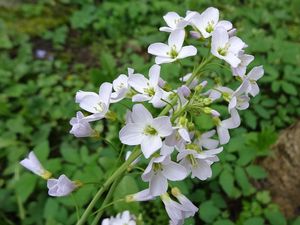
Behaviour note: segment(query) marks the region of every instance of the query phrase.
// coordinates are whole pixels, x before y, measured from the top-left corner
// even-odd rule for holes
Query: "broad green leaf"
[[[250,176],[256,179],[261,179],[266,178],[267,174],[265,170],[260,166],[256,165],[251,165],[247,167],[246,170],[249,176]]]
[[[206,201],[201,204],[199,210],[199,215],[202,220],[208,223],[212,223],[218,216],[221,212],[219,208],[214,205],[213,201]]]
[[[251,218],[245,221],[243,225],[264,225],[265,223],[264,224],[264,219],[260,217],[253,217],[255,218]]]
[[[267,209],[264,213],[266,217],[270,223],[272,225],[286,225],[287,223],[286,219],[285,218],[282,214],[282,213],[278,211],[272,210]]]

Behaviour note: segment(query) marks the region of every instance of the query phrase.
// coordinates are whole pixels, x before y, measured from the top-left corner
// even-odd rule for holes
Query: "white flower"
[[[186,177],[187,173],[186,169],[182,166],[172,161],[171,162],[170,156],[160,156],[156,158],[152,158],[147,167],[142,175],[142,179],[149,182],[149,186],[150,194],[153,196],[158,196],[165,193],[167,191],[168,185],[168,180],[175,181],[182,180]]]
[[[254,60],[254,56],[246,54],[245,55],[243,50],[242,50],[238,53],[238,57],[241,61],[236,68],[232,67],[231,67],[233,75],[243,77],[241,76],[245,75],[247,66]]]
[[[211,130],[211,131],[203,133],[200,137],[196,139],[196,143],[200,148],[211,149],[215,149],[219,145],[219,141],[212,138],[216,133],[216,131],[215,130]]]
[[[232,129],[237,128],[240,124],[240,118],[237,110],[235,109],[233,109],[230,111],[231,117],[222,121],[219,121],[217,127],[217,131],[219,138],[220,144],[222,145],[228,143],[230,139],[230,137],[228,129]]]
[[[34,152],[32,151],[31,151],[28,156],[28,157],[19,162],[21,165],[35,174],[39,176],[40,176],[45,179],[49,179],[50,178],[52,174],[48,171],[44,169],[40,162],[37,158]]]
[[[241,61],[238,57],[238,53],[245,47],[245,44],[240,38],[236,37],[230,37],[230,39],[226,29],[225,29],[221,27],[217,27],[214,31],[212,35],[211,52],[213,55],[225,61],[235,68],[239,65]]]
[[[148,110],[141,104],[135,104],[133,108],[131,115],[132,122],[128,122],[121,130],[119,134],[120,139],[123,144],[134,146],[135,145],[141,145],[141,149],[145,157],[148,158],[155,152],[162,147],[162,142],[161,138],[165,137],[170,135],[173,131],[171,122],[169,117],[165,116],[158,117],[154,119]]]
[[[252,96],[256,96],[259,92],[259,87],[256,82],[259,79],[263,76],[264,72],[263,66],[257,66],[259,67],[254,67],[248,74],[245,79],[249,80],[250,85],[249,83],[248,90],[247,89],[246,93],[250,93]]]
[[[79,103],[79,106],[83,109],[93,114],[84,118],[88,121],[93,121],[98,120],[103,118],[108,111],[110,103],[110,99],[112,91],[112,84],[106,82],[101,85],[99,90],[99,94],[92,92],[87,92],[81,91],[77,92],[76,97],[76,103]]]
[[[206,179],[211,177],[212,176],[212,172],[211,167],[212,163],[218,161],[218,157],[215,155],[219,153],[224,149],[221,146],[220,148],[203,151],[200,150],[199,152],[193,149],[188,149],[182,150],[177,156],[177,160],[179,161],[180,159],[180,165],[184,166],[187,170],[192,172],[191,178],[192,176],[192,178],[196,177],[201,180],[206,180]]]
[[[185,28],[189,23],[190,19],[197,13],[188,11],[185,18],[181,17],[175,12],[169,12],[163,17],[168,27],[162,27],[158,30],[165,32],[171,32],[175,30],[181,29],[181,30]]]
[[[228,110],[230,113],[231,109],[236,108],[240,110],[244,110],[248,108],[249,106],[249,102],[250,98],[247,94],[247,90],[249,90],[249,88],[250,82],[246,79],[244,79],[241,85],[234,91],[231,89],[227,87],[216,87],[215,90],[211,90],[209,95],[209,99],[210,98],[214,101],[219,98],[223,95],[224,99],[229,102],[228,106]]]
[[[54,179],[52,178],[47,180],[47,186],[49,190],[48,193],[51,196],[60,197],[69,195],[72,191],[73,192],[76,187],[76,184],[69,179],[68,177],[63,174],[58,179]]]
[[[160,99],[166,99],[166,94],[164,93],[165,91],[160,88],[158,84],[159,83],[160,73],[160,69],[161,69],[159,65],[154,65],[150,68],[149,73],[149,80],[145,78],[142,74],[134,74],[130,75],[128,82],[130,86],[134,88],[139,94],[134,95],[132,98],[132,102],[137,102],[148,101],[153,104],[154,107],[158,107],[159,108],[165,106],[166,104],[165,102]]]
[[[113,81],[112,86],[114,90],[114,91],[111,95],[110,101],[111,103],[115,103],[120,101],[125,98],[127,93],[129,89],[128,81],[128,77],[129,76],[131,76],[133,74],[134,70],[130,68],[128,68],[128,75],[127,77],[125,74],[122,74],[120,75]]]
[[[90,125],[88,121],[86,121],[84,116],[81,111],[77,112],[76,117],[73,117],[70,121],[71,126],[72,124],[72,130],[71,128],[70,133],[74,135],[76,137],[88,137],[92,135],[93,134],[93,130]]]
[[[117,214],[117,216],[116,217],[112,217],[104,219],[101,223],[101,225],[136,225],[136,219],[134,215],[131,215],[129,211],[124,211],[124,212]]]
[[[180,204],[184,206],[184,207],[187,211],[184,212],[186,218],[193,216],[198,210],[198,208],[185,196],[181,193],[179,189],[175,187],[176,188],[172,188],[171,192],[173,196],[177,198],[177,199],[180,203]]]
[[[160,196],[165,206],[166,211],[171,220],[171,223],[169,224],[178,225],[182,225],[185,217],[185,213],[186,209],[185,206],[182,205],[178,203],[171,199],[169,195],[166,193]]]
[[[191,56],[193,56],[197,54],[197,50],[194,46],[190,45],[188,46],[182,47],[184,41],[185,35],[185,31],[183,30],[176,30],[172,32],[171,33],[168,40],[168,45],[163,43],[157,43],[151,44],[148,48],[148,53],[149,53],[156,56],[155,60],[156,64],[160,64],[173,62],[179,59],[185,58]]]
[[[231,22],[223,20],[219,21],[219,10],[213,7],[208,7],[203,13],[195,15],[191,20],[192,25],[199,31],[202,37],[207,38],[211,36],[216,27],[221,27],[226,30],[228,30],[232,29],[232,25]]]
[[[149,188],[144,190],[143,190],[137,193],[126,196],[126,202],[141,201],[148,201],[154,199],[155,197],[151,195]]]

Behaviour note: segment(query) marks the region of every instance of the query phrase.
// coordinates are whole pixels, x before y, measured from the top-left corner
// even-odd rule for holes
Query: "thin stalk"
[[[102,195],[109,187],[114,181],[116,178],[120,176],[135,159],[141,155],[141,150],[137,148],[136,149],[130,156],[127,161],[126,161],[109,177],[103,185],[98,191],[91,201],[86,209],[80,219],[77,223],[77,225],[83,225],[86,221],[91,212],[94,207],[96,203]]]
[[[119,177],[115,179],[115,180],[111,186],[101,206],[96,216],[92,222],[92,224],[90,225],[97,225],[104,211],[103,209],[106,208],[103,206],[106,206],[111,199],[114,191],[117,186],[118,182],[119,184],[120,177],[119,175]]]

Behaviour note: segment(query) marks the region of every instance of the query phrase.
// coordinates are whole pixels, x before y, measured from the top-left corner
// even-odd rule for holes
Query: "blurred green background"
[[[242,126],[232,132],[232,139],[220,156],[221,162],[214,165],[212,178],[204,182],[188,180],[176,183],[193,201],[200,209],[200,213],[185,222],[186,224],[241,225],[270,225],[300,224],[300,219],[286,219],[277,206],[273,203],[268,190],[259,190],[253,184],[257,181],[265,179],[267,175],[263,168],[255,163],[257,158],[268,156],[269,148],[276,140],[278,132],[292,123],[300,116],[300,29],[300,0],[239,0],[208,0],[176,0],[172,1],[154,0],[103,1],[99,0],[70,0],[10,1],[0,0],[0,182],[0,224],[74,224],[76,220],[76,203],[80,214],[97,189],[97,185],[88,185],[71,197],[61,198],[48,198],[44,181],[22,168],[18,163],[30,150],[34,150],[47,169],[57,174],[63,173],[74,179],[80,179],[86,182],[103,182],[113,169],[118,152],[107,142],[88,139],[77,139],[68,133],[70,129],[69,120],[79,108],[74,101],[75,92],[80,89],[96,91],[102,81],[112,81],[119,73],[126,73],[128,67],[132,67],[139,72],[146,72],[155,60],[147,54],[147,48],[152,42],[165,41],[167,37],[166,33],[158,32],[158,28],[164,24],[163,15],[170,11],[175,11],[182,15],[188,10],[203,11],[210,6],[218,7],[222,18],[232,21],[238,31],[237,35],[243,39],[249,46],[246,51],[256,57],[251,66],[264,65],[265,75],[259,82],[261,94],[253,99],[250,109],[240,113],[243,119]],[[128,208],[137,215],[141,213],[146,224],[167,224],[168,219],[160,200],[141,204],[130,204],[120,203],[106,210],[105,215],[114,214]],[[124,177],[115,194],[114,199],[118,199],[127,194],[136,192],[146,185],[139,180],[139,173]],[[102,121],[96,124],[103,137],[112,142],[118,143],[116,134],[121,125],[109,126],[107,122]],[[177,83],[178,75],[184,72],[178,66],[165,66],[163,69],[164,79]],[[212,126],[204,122],[205,118],[199,118],[198,123],[206,130]],[[124,113],[125,109],[116,107],[119,114]],[[230,75],[225,81],[230,82]]]

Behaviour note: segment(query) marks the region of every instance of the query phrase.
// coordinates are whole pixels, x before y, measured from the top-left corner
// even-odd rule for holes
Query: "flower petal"
[[[128,84],[132,87],[137,91],[141,93],[144,93],[144,89],[148,87],[148,81],[149,83],[148,79],[147,79],[141,74],[134,74],[130,75],[130,76],[128,80]]]
[[[152,123],[153,119],[153,118],[150,112],[141,104],[135,104],[132,109],[132,112],[131,117],[134,122],[135,123],[139,123],[143,124]]]
[[[158,136],[145,135],[141,143],[141,149],[145,157],[145,158],[149,158],[151,155],[162,147],[162,141],[160,137]]]
[[[167,116],[162,116],[154,119],[152,125],[157,131],[159,136],[164,137],[171,135],[173,131],[172,125],[169,117]]]
[[[149,185],[150,193],[153,196],[158,196],[163,194],[166,193],[168,187],[168,183],[166,178],[160,173],[157,173],[157,175],[154,175],[150,181]]]
[[[167,45],[163,43],[155,43],[151,44],[148,48],[148,53],[154,55],[164,57],[169,57],[168,52],[170,51],[170,47]]]
[[[128,145],[140,145],[144,137],[143,133],[144,125],[142,124],[134,123],[128,123],[121,129],[119,133],[119,137],[122,143]]]
[[[162,174],[169,180],[173,181],[177,181],[182,180],[187,176],[187,172],[185,168],[179,164],[178,164],[174,162],[171,162],[163,166]]]
[[[183,30],[176,30],[172,32],[171,33],[169,37],[168,42],[169,47],[171,47],[171,48],[175,46],[177,52],[179,52],[181,49],[184,41],[185,35],[185,31]]]
[[[191,56],[193,56],[197,54],[197,50],[194,46],[190,45],[188,46],[186,46],[182,48],[177,57],[179,59],[185,58]]]

